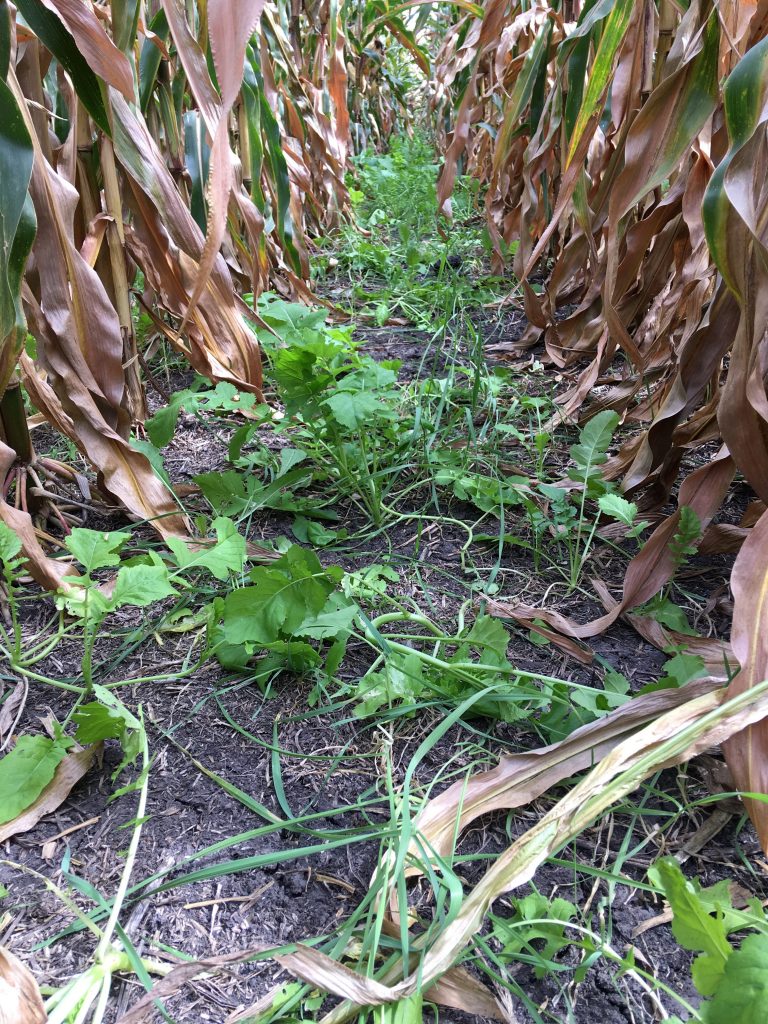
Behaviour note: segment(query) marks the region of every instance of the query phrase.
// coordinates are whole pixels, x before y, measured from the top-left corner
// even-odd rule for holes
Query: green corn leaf
[[[760,124],[768,118],[768,38],[764,38],[749,50],[734,69],[725,84],[723,92],[726,121],[730,142],[730,148],[718,165],[709,181],[702,205],[702,214],[706,237],[711,255],[728,286],[739,296],[741,290],[735,261],[743,259],[743,251],[739,242],[740,232],[733,233],[729,229],[732,208],[725,186],[726,173],[734,157],[753,135]]]
[[[567,139],[572,136],[583,98],[587,68],[592,41],[592,31],[595,24],[607,17],[613,6],[614,0],[600,0],[599,4],[593,0],[589,0],[583,7],[575,30],[560,44],[558,56],[560,64],[567,63],[568,89],[563,116]]]
[[[205,123],[197,110],[186,111],[183,116],[184,136],[185,164],[191,180],[190,199],[190,210],[201,231],[206,232],[208,217],[208,211],[206,201],[206,191],[208,178],[210,157],[210,148]]]
[[[27,193],[33,165],[33,152],[31,140],[15,98],[4,80],[7,70],[10,40],[9,31],[10,22],[7,3],[0,4],[0,21],[3,31],[0,41],[0,58],[5,67],[0,84],[0,222],[0,396],[4,391],[13,370],[25,338],[25,322],[20,297],[21,285],[24,269],[35,235],[35,218]]]
[[[610,198],[611,218],[616,223],[653,189],[661,185],[679,165],[717,104],[718,96],[719,24],[717,12],[713,12],[706,23],[699,48],[691,58],[684,62],[655,89],[633,123],[627,137],[624,168],[614,184]]]
[[[502,159],[502,155],[507,153],[522,114],[531,99],[542,69],[546,70],[548,50],[552,29],[552,22],[547,20],[541,27],[532,46],[526,54],[522,71],[516,79],[513,89],[505,103],[503,120],[496,149],[497,159]],[[536,124],[532,123],[531,131],[535,130]]]
[[[113,41],[118,48],[124,51],[130,50],[135,39],[140,9],[139,0],[111,0],[110,4]]]
[[[171,492],[173,489],[173,483],[165,467],[162,455],[156,446],[149,441],[131,436],[130,441],[131,447],[145,456],[155,474],[168,488]]]
[[[616,0],[608,17],[599,42],[582,103],[578,113],[570,139],[566,166],[571,162],[578,148],[582,136],[593,117],[602,107],[606,90],[611,79],[620,48],[632,19],[634,0]]]
[[[139,73],[140,105],[142,113],[146,114],[150,103],[162,57],[162,53],[152,40],[146,38],[142,45],[139,64]],[[148,25],[149,29],[164,42],[168,40],[169,28],[165,13],[161,6]]]
[[[264,93],[257,47],[249,44],[244,68],[243,91],[249,113],[257,106],[261,129],[259,147],[275,188],[276,207],[275,226],[280,242],[294,270],[301,273],[301,261],[294,239],[295,231],[290,211],[290,182],[287,164],[281,144],[280,127]]]

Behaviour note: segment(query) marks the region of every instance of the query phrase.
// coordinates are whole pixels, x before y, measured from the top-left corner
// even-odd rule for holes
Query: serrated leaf
[[[609,516],[613,519],[623,523],[628,526],[634,525],[638,510],[637,505],[617,494],[610,493],[602,495],[598,498],[598,502],[601,512]]]
[[[678,863],[672,858],[663,858],[649,869],[648,874],[652,882],[661,888],[673,912],[672,933],[683,948],[700,954],[694,961],[692,969],[693,980],[699,992],[706,996],[712,995],[718,988],[732,949],[727,939],[727,926],[722,914],[713,915],[701,897],[700,887],[685,878]]]
[[[103,532],[79,527],[72,529],[64,541],[65,546],[74,556],[89,575],[96,569],[118,565],[120,561],[120,551],[130,538],[130,534],[126,532]]]
[[[176,596],[177,592],[170,582],[167,567],[159,562],[154,564],[143,564],[123,567],[119,570],[112,598],[112,607],[117,608],[126,605],[144,607],[168,597]]]
[[[293,544],[281,558],[268,567],[256,567],[250,575],[254,585],[234,591],[224,599],[222,609],[223,622],[222,631],[224,639],[229,643],[268,644],[294,635],[308,618],[316,616],[323,608],[329,595],[335,587],[335,582],[322,568],[314,553]]]
[[[280,456],[279,476],[283,475],[302,462],[306,460],[308,456],[306,450],[290,447],[281,449]]]
[[[366,675],[358,682],[356,694],[360,702],[355,710],[357,717],[364,717],[372,714],[382,706],[389,707],[402,703],[411,704],[418,702],[427,686],[423,674],[423,663],[417,654],[405,655],[397,653],[387,658],[383,669]]]
[[[604,410],[592,418],[581,430],[578,443],[570,447],[570,456],[576,464],[576,470],[569,471],[569,475],[572,479],[584,481],[590,476],[595,468],[603,464],[606,460],[606,453],[619,422],[619,415],[611,410]]]
[[[308,637],[318,640],[333,637],[348,633],[359,610],[357,605],[348,601],[344,596],[338,593],[332,593],[321,611],[314,617],[306,620],[296,631],[296,635]]]
[[[123,760],[113,774],[114,779],[126,765],[134,763],[141,750],[143,725],[118,698],[107,688],[94,683],[93,692],[98,700],[81,706],[73,713],[72,718],[76,725],[76,738],[80,744],[90,744],[112,738],[119,740],[123,753]]]
[[[493,934],[503,945],[503,957],[514,958],[525,952],[530,952],[531,943],[535,942],[541,957],[545,961],[551,961],[563,949],[571,945],[571,939],[566,935],[564,923],[576,918],[578,911],[574,904],[558,896],[550,902],[542,893],[534,892],[523,898],[514,900],[515,916],[507,920],[493,917]],[[548,972],[548,963],[535,965],[534,973],[540,978]]]
[[[213,472],[198,475],[193,478],[212,507],[219,512],[234,510],[240,511],[246,508],[248,496],[244,476],[235,470],[229,470],[221,473]]]
[[[11,751],[0,760],[0,825],[12,820],[34,802],[53,777],[59,764],[63,760],[72,741],[64,737],[53,739],[40,735],[32,736],[22,736]]]
[[[696,633],[692,629],[683,609],[665,596],[658,595],[639,609],[641,613],[679,633],[693,636]]]
[[[180,538],[172,536],[167,538],[167,543],[173,554],[179,569],[186,571],[193,568],[204,568],[221,581],[226,581],[231,573],[241,573],[244,565],[246,553],[245,539],[239,534],[233,520],[219,516],[212,524],[217,536],[216,543],[208,547],[198,546],[194,549]]]
[[[727,961],[718,987],[711,1002],[701,1007],[701,1017],[705,1024],[755,1024],[768,1019],[768,935],[749,935],[742,943],[740,948],[732,952]]]
[[[340,425],[352,430],[362,429],[370,419],[375,418],[383,412],[384,408],[381,404],[372,394],[365,392],[359,392],[339,391],[328,398],[324,403],[330,410],[334,418]]]
[[[678,652],[664,664],[665,674],[659,681],[660,684],[668,686],[682,686],[694,679],[702,677],[708,673],[704,660],[701,656],[682,652]]]
[[[693,508],[688,505],[682,505],[679,510],[678,528],[672,539],[670,546],[677,567],[688,557],[696,553],[697,547],[702,531],[701,521]]]
[[[0,521],[0,559],[6,567],[16,564],[18,556],[21,550],[21,541],[17,533],[4,523]]]
[[[275,673],[286,670],[296,675],[300,675],[320,665],[320,656],[309,644],[298,641],[277,641],[266,648],[267,653],[257,662],[252,670],[253,678],[260,683],[266,683]]]
[[[472,653],[476,651],[478,659],[480,665],[491,665],[498,668],[508,667],[507,650],[509,642],[509,634],[499,618],[484,614],[480,614],[457,648],[452,660],[459,661],[466,661],[471,659]]]

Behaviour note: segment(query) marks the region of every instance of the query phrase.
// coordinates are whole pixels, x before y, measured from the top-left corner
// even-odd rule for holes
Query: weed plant
[[[315,261],[319,282],[330,278],[330,270],[351,283],[353,300],[382,324],[397,315],[430,330],[446,313],[482,305],[497,299],[499,281],[486,275],[484,235],[479,225],[479,191],[471,178],[461,177],[453,201],[454,216],[450,224],[438,216],[436,189],[438,168],[432,148],[421,136],[396,138],[386,155],[367,150],[355,159],[355,172],[349,188],[357,223],[343,227],[340,236],[325,238],[322,247],[332,253]]]
[[[434,789],[496,759],[495,722],[555,743],[632,700],[630,681],[605,662],[589,685],[521,668],[509,657],[511,632],[480,603],[505,589],[506,554],[515,547],[567,592],[577,591],[606,525],[622,527],[621,559],[639,543],[647,523],[604,473],[619,419],[603,411],[570,436],[557,424],[552,396],[527,394],[528,381],[506,368],[488,368],[471,309],[493,296],[493,282],[481,279],[484,245],[474,222],[478,196],[468,180],[457,191],[454,226],[436,229],[435,160],[423,139],[399,140],[386,155],[366,153],[357,159],[353,194],[358,223],[332,242],[337,268],[351,279],[355,295],[382,324],[396,313],[431,329],[418,372],[402,382],[399,361],[371,359],[352,327],[329,324],[327,314],[266,294],[256,303],[270,402],[200,378],[170,399],[147,423],[147,437],[132,439],[164,480],[163,448],[175,438],[182,413],[229,431],[227,470],[196,474],[195,542],[172,537],[157,550],[131,531],[71,530],[61,544],[78,572],[57,597],[57,613],[28,638],[20,611],[26,590],[18,537],[0,523],[0,557],[9,616],[0,625],[0,652],[17,677],[71,692],[72,708],[48,735],[24,736],[0,762],[6,821],[36,800],[75,745],[117,740],[124,752],[118,773],[140,762],[137,776],[119,792],[139,792],[139,805],[125,871],[113,897],[98,893],[92,913],[78,912],[73,930],[94,930],[99,940],[89,968],[49,997],[50,1018],[59,1023],[103,1012],[116,971],[132,972],[146,985],[166,967],[138,951],[117,927],[118,915],[131,901],[175,888],[363,842],[379,843],[378,866],[362,904],[337,930],[309,942],[337,961],[354,952],[370,977],[390,983],[398,963],[419,964],[433,938],[451,929],[462,908],[464,854],[456,843],[438,858],[420,840],[416,819]],[[153,634],[189,633],[188,657],[172,674],[176,681],[213,659],[227,675],[211,694],[228,725],[247,741],[261,743],[227,706],[227,690],[253,684],[255,702],[278,696],[288,677],[306,681],[305,719],[331,715],[384,738],[383,775],[347,804],[327,811],[293,810],[285,797],[277,726],[269,757],[279,814],[198,761],[199,770],[262,823],[193,853],[170,879],[161,873],[130,883],[148,796],[150,756],[142,712],[117,696],[123,686],[164,682],[169,674],[123,678],[117,668]],[[651,841],[631,838],[650,800],[664,800],[651,786],[632,804],[618,808],[631,822],[613,863],[594,872],[609,888],[598,915],[563,895],[532,891],[512,896],[457,959],[524,1004],[533,1021],[553,1020],[515,979],[520,964],[553,981],[569,1017],[573,1014],[571,980],[580,981],[597,959],[612,965],[617,987],[629,976],[659,1009],[661,993],[692,1019],[719,1024],[733,1005],[736,978],[750,976],[766,952],[767,920],[758,903],[735,909],[725,885],[706,888],[685,880],[674,862],[660,861],[642,882],[624,873],[625,864]],[[707,1008],[700,1012],[614,943],[609,900],[617,884],[630,884],[667,898],[680,945],[698,954],[691,977]],[[404,524],[414,531],[409,567],[419,581],[421,544],[434,526],[454,528],[464,537],[456,567],[456,608],[450,613],[402,594],[391,535]],[[258,512],[273,509],[289,516],[293,538],[279,537],[266,564],[252,564],[246,537]],[[259,1020],[316,1020],[321,1001],[308,985],[286,984]],[[394,731],[428,713],[439,716],[398,778],[391,757]],[[37,669],[63,638],[81,641],[81,671],[70,679],[53,679]],[[704,672],[701,659],[674,648],[658,687],[679,687]],[[683,508],[671,548],[678,569],[694,551],[702,527],[692,510]],[[641,611],[684,636],[691,629],[669,588]],[[227,849],[287,831],[302,842],[290,849],[217,860]],[[462,738],[435,776],[417,783],[417,772],[454,726]],[[377,1022],[421,1020],[425,998],[420,994],[374,1012]],[[95,893],[64,863],[60,899]],[[426,897],[415,907],[404,882],[411,868],[423,874]],[[393,893],[400,922],[399,947],[384,927],[384,910]],[[375,560],[353,570],[333,563],[377,545]],[[120,638],[117,652],[99,661],[99,644],[106,634]],[[671,811],[653,810],[668,828],[689,809],[681,803]],[[491,543],[496,562],[480,570],[472,560]],[[114,625],[123,608],[138,616],[131,629]],[[563,850],[559,862],[579,873],[588,869]],[[333,818],[350,812],[357,824],[337,826]],[[749,935],[739,948],[731,938],[739,930]],[[346,755],[326,759],[331,774]]]

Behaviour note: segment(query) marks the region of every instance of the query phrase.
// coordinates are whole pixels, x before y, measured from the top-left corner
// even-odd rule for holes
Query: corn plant
[[[768,395],[761,367],[765,348],[765,188],[767,19],[764,6],[694,1],[684,8],[665,1],[507,4],[493,1],[480,12],[465,11],[447,31],[439,54],[433,101],[445,133],[445,160],[438,188],[440,207],[447,214],[460,160],[486,186],[486,222],[499,266],[513,241],[518,241],[514,265],[521,281],[529,326],[518,348],[543,341],[550,366],[575,369],[572,386],[558,398],[559,416],[583,422],[610,408],[634,428],[603,471],[630,495],[643,489],[644,509],[663,505],[678,480],[685,452],[720,439],[724,447],[681,480],[678,512],[663,520],[630,565],[621,602],[592,624],[559,623],[563,631],[582,638],[601,631],[626,609],[646,601],[670,579],[676,567],[672,542],[686,508],[701,526],[700,550],[733,550],[744,541],[752,557],[738,560],[731,582],[736,593],[749,585],[754,600],[739,602],[733,628],[742,668],[733,692],[758,682],[765,663],[753,637],[766,634],[768,607],[763,603],[766,525],[763,513],[768,475]],[[755,725],[747,742],[729,745],[729,759],[746,791],[766,791],[768,732]],[[711,524],[738,470],[760,498],[735,531]],[[765,843],[768,830],[764,807],[750,806]],[[544,290],[531,286],[537,269],[547,278]],[[610,384],[596,393],[592,388],[603,376]]]

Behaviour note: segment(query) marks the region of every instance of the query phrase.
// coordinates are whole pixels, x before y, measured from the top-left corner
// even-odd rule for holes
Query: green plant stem
[[[127,893],[131,874],[136,860],[147,804],[150,760],[146,732],[143,726],[143,715],[139,707],[139,717],[142,724],[141,736],[142,744],[142,782],[133,832],[125,860],[125,864],[114,900],[111,912],[95,954],[95,960],[101,961],[110,947],[112,934],[114,930]]]
[[[13,574],[5,565],[3,575],[6,583],[7,603],[10,611],[13,635],[14,639],[12,644],[13,652],[11,663],[15,665],[21,661],[21,653],[22,643],[21,630],[18,615],[17,599],[14,590],[15,579]],[[11,646],[9,637],[4,627],[0,626],[0,634]]]
[[[83,687],[57,680],[51,678],[32,671],[22,665],[13,665],[14,671],[29,679],[49,685],[80,695],[86,692]],[[9,658],[8,651],[0,647],[0,652]]]

